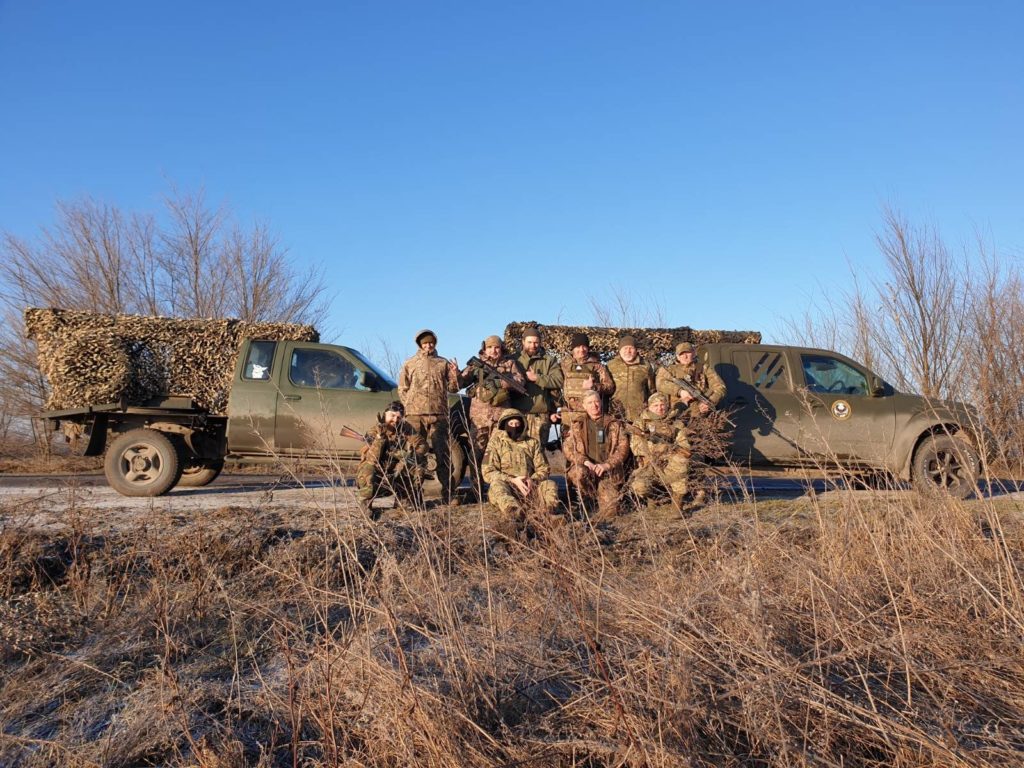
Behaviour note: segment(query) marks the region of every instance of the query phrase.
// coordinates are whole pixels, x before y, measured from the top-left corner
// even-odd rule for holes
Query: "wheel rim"
[[[960,488],[969,481],[968,474],[965,465],[960,456],[953,451],[947,450],[938,450],[927,463],[926,474],[929,479],[936,487],[946,489]]]
[[[134,485],[147,485],[157,481],[165,469],[163,458],[159,451],[151,445],[143,444],[137,444],[129,447],[122,452],[120,459],[121,474],[126,481]]]

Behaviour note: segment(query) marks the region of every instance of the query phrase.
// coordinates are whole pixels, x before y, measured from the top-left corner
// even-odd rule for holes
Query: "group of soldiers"
[[[712,412],[726,393],[725,383],[714,370],[701,364],[691,343],[683,342],[674,347],[675,362],[661,367],[643,359],[632,336],[621,336],[617,355],[606,365],[591,351],[588,335],[576,332],[570,340],[571,355],[560,361],[543,348],[540,329],[531,326],[523,331],[521,355],[507,354],[501,337],[489,336],[483,342],[478,356],[463,368],[437,354],[437,336],[427,329],[416,334],[417,352],[403,364],[398,381],[399,400],[390,405],[369,437],[357,475],[358,496],[366,503],[384,493],[418,501],[427,453],[434,453],[443,503],[457,503],[451,481],[448,395],[465,388],[470,399],[469,426],[477,477],[489,486],[487,500],[504,514],[522,517],[531,509],[553,514],[559,513],[559,498],[543,448],[554,425],[560,424],[570,503],[577,499],[594,523],[614,518],[627,491],[641,501],[662,493],[680,510],[700,505],[702,493],[688,494],[690,450],[688,425]]]

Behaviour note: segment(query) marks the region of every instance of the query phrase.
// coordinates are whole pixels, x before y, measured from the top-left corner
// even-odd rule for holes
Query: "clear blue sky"
[[[661,304],[668,324],[778,331],[778,317],[801,312],[818,288],[848,281],[848,261],[869,270],[879,263],[873,240],[885,202],[937,226],[956,244],[980,228],[1004,254],[1024,254],[1024,2],[636,2],[144,2],[0,0],[0,228],[27,237],[54,220],[54,201],[88,195],[130,209],[156,210],[170,183],[231,204],[243,220],[267,219],[299,265],[322,264],[336,295],[325,335],[372,351],[378,337],[387,338],[402,357],[413,351],[413,332],[427,325],[439,333],[439,352],[463,360],[510,319],[591,323],[590,297],[606,297],[614,285],[640,305]]]

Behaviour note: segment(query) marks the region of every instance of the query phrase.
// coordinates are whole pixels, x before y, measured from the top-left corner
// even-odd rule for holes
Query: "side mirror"
[[[885,393],[885,387],[882,381],[876,376],[872,376],[870,380],[870,396],[875,397],[882,397]]]

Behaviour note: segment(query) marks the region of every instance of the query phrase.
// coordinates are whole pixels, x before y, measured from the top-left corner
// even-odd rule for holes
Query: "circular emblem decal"
[[[833,402],[831,408],[831,412],[834,418],[838,420],[847,420],[852,414],[852,409],[848,401],[840,399]]]

